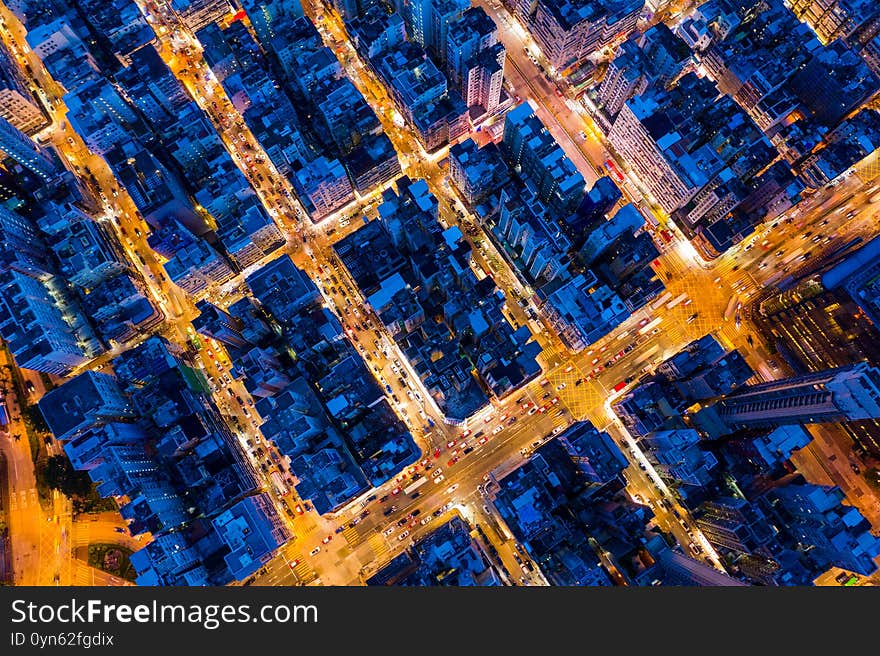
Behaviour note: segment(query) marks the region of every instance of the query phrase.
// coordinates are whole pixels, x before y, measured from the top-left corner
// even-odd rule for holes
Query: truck
[[[277,492],[280,496],[284,496],[290,492],[289,488],[284,481],[280,473],[276,471],[273,471],[270,476],[271,481]]]
[[[667,304],[665,309],[670,310],[680,303],[684,301],[688,298],[688,293],[682,293],[676,297]]]
[[[403,494],[409,495],[428,481],[428,477],[423,476],[403,489]]]

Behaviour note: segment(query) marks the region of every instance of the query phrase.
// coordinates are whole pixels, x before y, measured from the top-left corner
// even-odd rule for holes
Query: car
[[[432,521],[433,520],[433,516],[427,516],[421,520],[420,523],[421,525],[425,525]]]
[[[434,484],[438,484],[445,480],[445,476],[441,474],[433,479]]]
[[[321,548],[319,547],[315,547],[314,549],[310,551],[310,556],[314,556],[318,554],[321,550]]]
[[[322,539],[322,543],[325,544],[329,543],[332,540],[333,536],[331,533],[324,538]]]
[[[503,425],[498,425],[500,426],[497,426],[493,429],[492,434],[495,435],[499,433],[504,429]]]
[[[446,445],[448,449],[452,449],[456,444],[456,441],[454,440],[449,440]]]
[[[405,530],[398,536],[398,540],[402,541],[403,540],[407,537],[409,536],[410,532],[409,530]]]
[[[408,522],[410,518],[408,517],[403,517],[397,522],[397,526],[403,526],[408,523]]]
[[[296,504],[294,508],[295,512],[299,515],[303,515],[304,514],[304,510],[302,505],[300,504]]]
[[[295,559],[295,560],[289,562],[289,565],[291,569],[293,569],[300,564],[300,560],[299,559]]]
[[[398,495],[402,490],[402,488],[398,486],[399,487],[395,487],[391,492],[392,495]]]
[[[396,526],[392,525],[388,527],[382,532],[383,536],[387,536],[394,532]]]
[[[563,382],[556,386],[556,390],[559,391],[566,388],[566,383]]]
[[[458,488],[460,484],[456,483],[447,488],[446,493],[451,494],[455,492]]]
[[[530,416],[536,413],[539,409],[537,407],[533,407],[529,409],[528,414]]]
[[[383,495],[379,500],[380,503],[385,503],[390,497],[390,496],[386,494],[387,495]]]
[[[512,416],[507,422],[508,426],[512,425],[519,419],[515,416]],[[483,443],[486,439],[482,439],[479,443]]]
[[[114,531],[120,533],[126,533],[126,529],[123,527],[114,527]]]
[[[451,458],[453,459],[448,460],[447,465],[449,467],[451,467],[458,462],[459,458],[457,457]]]
[[[559,397],[555,397],[551,399],[550,403],[554,405],[558,404],[559,402]]]
[[[461,439],[467,438],[471,433],[472,432],[470,429],[466,429],[460,434]]]

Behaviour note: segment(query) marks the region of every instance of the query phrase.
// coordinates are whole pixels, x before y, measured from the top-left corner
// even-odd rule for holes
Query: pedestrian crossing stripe
[[[312,573],[312,569],[307,562],[301,562],[292,569],[297,578],[301,580],[305,580],[310,577]]]
[[[343,530],[342,534],[345,540],[353,547],[357,546],[363,542],[363,539],[357,531],[357,530],[351,527],[348,527]]]
[[[377,534],[372,534],[368,539],[368,545],[377,558],[382,556],[390,550],[387,543],[381,535]]]

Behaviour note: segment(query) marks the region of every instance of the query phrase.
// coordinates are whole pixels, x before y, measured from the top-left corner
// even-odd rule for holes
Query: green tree
[[[62,455],[55,455],[46,459],[39,468],[43,479],[49,488],[58,490],[70,498],[88,496],[92,490],[92,483],[87,473],[75,470],[67,457]]]

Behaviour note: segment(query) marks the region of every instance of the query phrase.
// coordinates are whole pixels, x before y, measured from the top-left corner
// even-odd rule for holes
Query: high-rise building
[[[450,85],[458,90],[468,107],[480,106],[490,113],[500,104],[505,56],[505,50],[498,40],[497,28],[494,22],[481,8],[476,7],[466,10],[461,18],[449,27],[446,45],[446,71],[450,81]]]
[[[0,154],[12,160],[43,180],[48,181],[58,173],[59,169],[49,152],[44,149],[17,128],[8,120],[4,117],[0,117]]]
[[[627,38],[635,29],[639,15],[644,3],[639,0],[538,0],[534,16],[529,22],[529,30],[548,61],[558,71],[563,72],[581,65],[589,56],[613,42]]]
[[[220,20],[224,17],[235,12],[230,0],[170,0],[169,5],[181,18],[189,29],[194,32]]]
[[[0,43],[0,116],[8,121],[15,127],[27,135],[31,135],[48,125],[49,121],[40,109],[35,99],[11,54],[4,44]]]
[[[880,14],[880,8],[874,0],[785,0],[785,4],[792,10],[796,17],[810,26],[822,42],[827,44],[839,38],[846,38],[853,34],[861,25],[873,19],[877,19]]]
[[[732,432],[741,428],[781,425],[796,423],[817,423],[880,418],[880,369],[861,362],[853,365],[744,387],[696,413],[693,417],[695,425],[711,432]]]
[[[410,0],[404,15],[410,39],[423,47],[434,58],[438,65],[444,64],[447,56],[446,47],[449,29],[451,24],[459,20],[470,5],[469,0]]]
[[[562,215],[575,211],[586,194],[586,185],[583,177],[538,117],[528,103],[524,103],[507,114],[505,118],[502,150],[512,168],[518,168],[521,178],[530,183],[534,184],[538,197],[552,209]]]
[[[465,77],[468,61],[479,53],[498,43],[498,33],[497,26],[482,8],[474,7],[464,12],[459,20],[454,23],[448,31],[445,47],[446,51],[446,62],[445,69],[451,82],[456,83],[461,81]]]
[[[133,406],[123,393],[116,379],[108,374],[87,370],[44,395],[39,402],[39,407],[51,431],[57,439],[70,439],[79,435],[90,429],[121,421],[131,420],[135,415]]]
[[[626,41],[621,47],[613,61],[609,64],[604,77],[597,90],[597,103],[609,118],[613,119],[628,100],[644,91],[649,83],[643,74],[642,52],[634,41]]]

